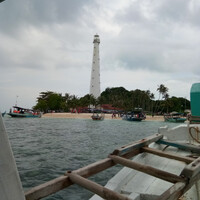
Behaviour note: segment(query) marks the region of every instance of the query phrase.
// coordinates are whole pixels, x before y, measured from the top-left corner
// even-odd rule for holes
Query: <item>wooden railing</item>
[[[192,124],[199,124],[200,122],[200,116],[189,116],[188,119],[191,125]]]
[[[162,195],[158,197],[158,200],[176,200],[192,186],[196,181],[200,179],[200,158],[196,159],[173,154],[164,152],[159,150],[147,147],[148,145],[154,142],[167,145],[172,146],[189,151],[195,151],[196,153],[200,153],[200,147],[193,147],[193,148],[189,145],[182,145],[178,143],[171,142],[163,140],[163,135],[159,134],[154,135],[146,138],[126,146],[120,148],[115,150],[107,158],[94,163],[79,169],[72,171],[67,171],[64,175],[43,184],[32,189],[25,194],[27,200],[37,200],[52,194],[69,186],[73,184],[77,184],[89,190],[98,195],[104,199],[121,200],[129,200],[129,198],[123,195],[102,186],[98,184],[87,179],[89,177],[113,166],[119,164],[142,172],[166,181],[173,183],[173,186],[168,189],[169,190],[163,191]],[[185,162],[186,166],[180,174],[180,176],[158,169],[152,167],[144,164],[137,163],[128,159],[143,152],[153,154],[158,156]]]

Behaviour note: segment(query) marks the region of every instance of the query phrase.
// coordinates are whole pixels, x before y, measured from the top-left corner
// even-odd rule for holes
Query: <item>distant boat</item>
[[[103,112],[103,114],[101,113],[92,113],[94,114],[90,117],[94,120],[104,120],[104,116],[105,116]]]
[[[144,113],[143,114],[142,110],[136,109],[138,110],[135,110],[131,112],[129,112],[122,117],[123,120],[132,121],[141,121],[146,119],[146,117]]]
[[[182,123],[184,123],[187,119],[187,118],[182,116],[182,114],[175,112],[173,112],[168,115],[164,115],[164,120],[167,122]]]
[[[41,117],[41,113],[39,112],[37,112],[31,109],[28,109],[16,106],[13,106],[14,110],[9,112],[8,115],[12,116],[10,117],[26,118],[37,118]]]

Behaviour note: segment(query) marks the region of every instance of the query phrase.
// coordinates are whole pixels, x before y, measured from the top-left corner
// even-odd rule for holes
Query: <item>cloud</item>
[[[81,97],[89,92],[90,74],[92,63],[93,37],[96,33],[100,35],[100,53],[101,85],[102,91],[107,87],[123,86],[129,90],[136,89],[150,90],[152,92],[156,92],[157,85],[164,84],[168,87],[170,95],[187,97],[191,83],[200,81],[200,56],[200,21],[200,2],[196,0],[191,1],[181,0],[165,0],[161,1],[149,0],[110,0],[94,1],[88,0],[84,1],[76,0],[72,1],[66,0],[33,0],[3,1],[0,7],[0,37],[1,41],[0,50],[0,69],[1,73],[0,88],[0,95],[3,96],[1,107],[10,107],[11,102],[7,103],[9,98],[14,103],[17,93],[25,104],[32,106],[41,91],[51,90],[63,93],[68,92]],[[177,88],[179,84],[183,89]]]

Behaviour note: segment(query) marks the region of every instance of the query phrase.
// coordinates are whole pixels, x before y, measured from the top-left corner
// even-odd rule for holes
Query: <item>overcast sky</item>
[[[100,59],[101,81],[101,92],[108,87],[117,87],[121,86],[129,90],[139,89],[144,90],[149,90],[156,95],[158,86],[163,83],[169,90],[169,96],[173,96],[190,98],[190,89],[192,84],[200,81],[200,0],[90,0],[6,0],[0,4],[0,111],[9,110],[17,101],[17,105],[30,108],[36,104],[36,99],[41,91],[52,91],[64,94],[69,93],[81,97],[89,93],[90,77],[92,64],[93,38],[96,33],[100,35]]]

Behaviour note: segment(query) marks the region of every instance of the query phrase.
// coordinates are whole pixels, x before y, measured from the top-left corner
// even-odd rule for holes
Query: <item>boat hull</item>
[[[99,121],[105,120],[104,119],[104,114],[93,113],[92,117],[91,115],[92,120]]]
[[[93,120],[99,121],[105,119],[102,117],[92,117]]]
[[[31,114],[27,113],[21,114],[23,113],[8,113],[8,115],[12,116],[10,117],[19,118],[39,118],[42,116],[40,114],[38,115]]]
[[[121,119],[129,121],[135,121],[139,122],[145,119],[146,118],[133,117],[125,116]]]
[[[165,118],[166,123],[167,122],[179,123],[183,123],[188,119],[184,118]]]

